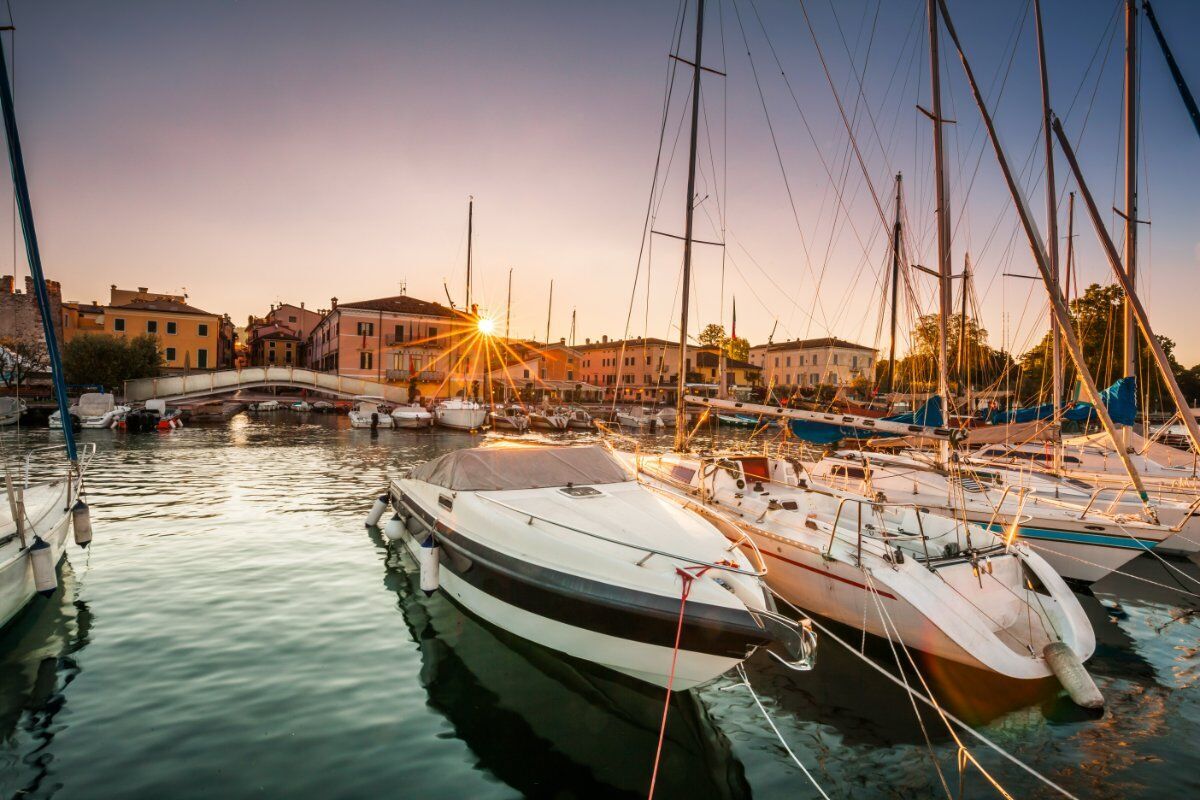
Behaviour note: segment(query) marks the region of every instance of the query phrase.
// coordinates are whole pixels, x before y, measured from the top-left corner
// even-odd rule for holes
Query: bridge
[[[307,390],[341,398],[350,398],[361,395],[379,397],[393,403],[408,403],[407,387],[293,367],[277,367],[248,367],[239,369],[129,380],[124,383],[124,398],[129,401],[144,401],[150,399],[180,401],[230,393],[246,389],[278,387]]]

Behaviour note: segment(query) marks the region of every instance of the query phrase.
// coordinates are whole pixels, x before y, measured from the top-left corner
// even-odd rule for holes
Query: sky
[[[326,309],[334,296],[343,302],[406,293],[431,301],[464,300],[467,200],[474,196],[475,294],[486,312],[503,319],[512,269],[511,334],[544,338],[552,279],[551,339],[568,336],[574,310],[577,342],[606,335],[678,336],[681,243],[667,235],[642,236],[646,224],[664,234],[683,234],[690,69],[666,56],[693,57],[694,1],[680,22],[679,2],[228,2],[12,0],[15,34],[4,33],[45,270],[69,299],[106,301],[109,284],[186,292],[192,304],[243,321],[282,301]],[[738,333],[754,342],[832,335],[886,348],[884,277],[895,173],[903,173],[906,235],[913,263],[935,265],[930,123],[916,108],[929,105],[928,44],[923,0],[708,0],[703,58],[704,73],[695,237],[725,246],[697,245],[689,331],[729,318],[736,297]],[[1140,174],[1140,291],[1158,333],[1171,337],[1184,364],[1200,363],[1200,336],[1193,320],[1200,283],[1200,145],[1147,24],[1141,26]],[[971,254],[976,302],[992,344],[1020,353],[1039,339],[1047,324],[1042,284],[1003,273],[1033,275],[1034,266],[950,42],[941,37],[955,271]],[[1123,237],[1121,120],[1123,31],[1118,0],[1045,0],[1051,94],[1110,232]],[[1037,62],[1030,2],[948,0],[951,13],[1043,233],[1045,208]],[[1200,7],[1188,0],[1158,0],[1155,8],[1187,78],[1200,90],[1200,57],[1185,46],[1200,28]],[[1081,206],[1074,227],[1079,280],[1109,282],[1110,270]],[[914,271],[914,298],[900,313],[904,322],[933,309],[933,280]],[[1062,235],[1066,233],[1065,192],[1076,188],[1060,155],[1056,161]],[[826,76],[822,56],[871,179],[864,179]],[[23,257],[9,255],[0,270],[24,272]],[[673,63],[676,69],[663,126],[664,97]],[[0,252],[12,251],[11,232],[0,232]]]

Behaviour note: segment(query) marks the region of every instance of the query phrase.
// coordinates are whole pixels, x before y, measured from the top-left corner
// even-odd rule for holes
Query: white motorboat
[[[395,407],[390,413],[393,420],[393,427],[408,429],[423,429],[431,427],[433,423],[433,414],[419,404],[413,403],[408,405]]]
[[[650,409],[638,407],[617,411],[615,417],[618,424],[623,427],[641,431],[653,432],[663,427],[662,422],[658,415]]]
[[[16,424],[27,410],[27,406],[24,400],[14,397],[5,396],[0,398],[0,427]]]
[[[300,400],[291,404],[290,409],[291,411],[301,413],[306,413],[313,410],[313,406],[304,400]]]
[[[595,429],[595,425],[592,416],[584,409],[577,407],[572,407],[567,409],[568,415],[568,428],[572,430],[577,430],[590,431]]]
[[[605,448],[595,445],[569,447],[510,445],[454,451],[421,465],[390,485],[390,496],[404,527],[396,532],[420,564],[422,589],[440,588],[474,614],[517,635],[567,655],[595,663],[656,685],[684,690],[709,681],[747,658],[758,646],[789,639],[808,646],[789,649],[798,657],[811,653],[811,635],[775,614],[756,567],[710,523],[639,484]],[[674,653],[678,629],[680,646]]]
[[[263,413],[273,412],[279,410],[281,406],[278,401],[272,400],[268,400],[250,404],[248,410],[252,412]]]
[[[1150,551],[1179,530],[1131,517],[1080,510],[1047,498],[993,486],[967,464],[961,464],[952,472],[911,456],[859,451],[840,451],[805,466],[808,478],[816,485],[882,498],[885,502],[915,504],[954,519],[964,519],[1004,534],[1015,522],[1019,535],[1047,560],[1062,577],[1085,583],[1095,582],[1145,552]]]
[[[523,408],[519,406],[499,407],[489,413],[491,425],[494,430],[505,430],[523,432],[530,428],[530,419]]]
[[[357,396],[348,416],[352,428],[392,428],[394,423],[392,415],[383,410],[382,406],[384,402],[383,398],[367,396]]]
[[[487,423],[489,409],[477,402],[460,398],[454,398],[440,402],[434,409],[434,419],[436,424],[443,427],[460,430],[475,431]]]
[[[918,506],[884,503],[863,495],[803,488],[790,462],[759,455],[701,459],[677,454],[643,456],[621,455],[644,479],[691,502],[700,501],[706,512],[737,520],[769,562],[768,584],[786,600],[809,611],[950,660],[1018,679],[1039,679],[1055,674],[1043,653],[1053,642],[1065,643],[1081,663],[1093,654],[1096,639],[1082,606],[1052,567],[1023,541],[1010,542],[983,527],[932,514]]]
[[[323,400],[317,400],[311,404],[313,412],[324,413],[331,413],[335,411],[335,407],[332,402]]]
[[[78,470],[72,469],[64,458],[60,466],[40,470],[37,463],[48,458],[56,462],[62,450],[58,447],[40,448],[28,453],[23,471],[7,468],[12,484],[6,483],[7,500],[0,505],[0,628],[4,628],[37,593],[52,594],[56,585],[55,570],[65,555],[77,501],[80,497],[84,473],[96,449],[94,442],[81,447]],[[91,539],[91,530],[84,506],[81,519],[75,519],[76,541],[85,546]],[[14,510],[18,511],[22,524],[18,527]]]
[[[544,408],[539,410],[530,411],[528,417],[530,427],[534,429],[553,431],[564,431],[568,429],[571,414],[565,409],[556,409]]]

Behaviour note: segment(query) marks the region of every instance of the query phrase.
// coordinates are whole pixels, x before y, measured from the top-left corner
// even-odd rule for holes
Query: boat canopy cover
[[[91,393],[85,393],[80,396],[77,407],[80,416],[89,417],[99,417],[115,409],[115,400],[113,394]]]
[[[1136,420],[1137,411],[1136,396],[1136,379],[1133,375],[1120,379],[1101,392],[1101,398],[1116,425],[1133,425]],[[994,413],[989,420],[994,424],[1011,423],[1020,423],[1052,418],[1054,413],[1054,405],[1049,403],[1033,407]],[[1063,419],[1083,423],[1090,422],[1095,411],[1090,403],[1079,401],[1063,412]]]
[[[424,463],[412,470],[411,478],[449,489],[465,491],[498,491],[560,487],[568,484],[585,485],[618,483],[633,480],[625,469],[603,446],[588,446],[510,447],[495,447],[457,450]]]

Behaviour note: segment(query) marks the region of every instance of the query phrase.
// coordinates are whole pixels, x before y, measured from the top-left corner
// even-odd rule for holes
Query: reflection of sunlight
[[[245,446],[248,442],[248,429],[251,422],[250,416],[246,413],[239,413],[229,419],[230,442],[233,446]]]

